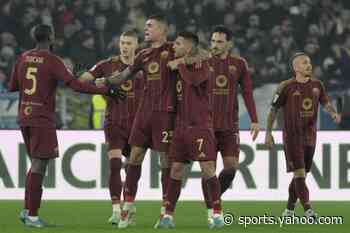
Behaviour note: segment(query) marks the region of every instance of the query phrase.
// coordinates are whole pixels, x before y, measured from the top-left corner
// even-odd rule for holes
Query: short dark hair
[[[127,30],[122,33],[121,36],[127,36],[136,38],[138,41],[139,37],[138,39],[138,34],[136,30],[134,29],[129,29],[131,30]]]
[[[178,37],[182,37],[186,39],[186,40],[190,40],[193,44],[194,46],[198,46],[199,42],[199,38],[195,33],[188,31],[183,31],[177,34]]]
[[[222,33],[226,35],[226,38],[228,41],[232,39],[233,35],[232,31],[227,27],[223,25],[215,25],[213,29],[211,35],[214,33]]]
[[[151,14],[148,18],[148,19],[152,19],[157,21],[166,25],[168,25],[168,21],[166,17],[164,15],[160,14],[153,14],[152,16]]]
[[[51,27],[51,26],[44,24],[39,24],[33,27],[35,28],[32,29],[32,33],[33,39],[37,42],[45,42],[50,41],[50,36],[52,35],[53,31]]]

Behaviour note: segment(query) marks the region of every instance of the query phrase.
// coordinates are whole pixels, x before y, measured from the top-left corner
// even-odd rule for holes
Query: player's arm
[[[207,72],[203,72],[201,71],[195,72],[197,71],[192,72],[188,70],[185,64],[181,64],[177,66],[182,79],[189,84],[197,87],[198,86],[203,82],[207,81],[209,78],[209,76]],[[209,73],[209,70],[208,71]]]
[[[103,77],[105,72],[104,72],[106,67],[108,64],[109,60],[107,59],[108,60],[103,60],[94,65],[90,70],[82,69],[77,68],[78,72],[75,73],[75,76],[77,76],[79,81],[84,82],[91,82]]]
[[[242,90],[242,94],[246,108],[250,117],[251,121],[251,133],[253,141],[257,138],[260,129],[259,128],[256,107],[253,95],[252,79],[251,78],[250,71],[249,73],[247,62],[244,60],[242,60],[241,71],[242,78],[240,80],[240,86]]]
[[[141,51],[136,55],[134,62],[134,64],[129,66],[121,72],[114,72],[111,76],[107,77],[105,77],[105,80],[108,85],[113,84],[117,86],[119,86],[123,83],[128,80],[134,79],[136,75],[135,75],[138,71],[142,70],[142,66],[149,58],[148,56],[150,52],[150,50],[146,49]]]
[[[273,106],[272,105],[268,114],[267,121],[266,131],[265,140],[265,144],[269,147],[267,148],[272,148],[272,147],[274,143],[274,139],[272,133],[273,126],[278,112],[278,108]]]
[[[201,49],[196,49],[198,50],[189,55],[187,55],[183,57],[172,60],[168,62],[168,68],[169,66],[171,70],[176,70],[180,64],[192,65],[193,64],[198,64],[197,67],[200,68],[202,62],[210,58],[210,53],[205,50]]]
[[[90,82],[95,80],[96,78],[88,71],[85,72],[78,77],[78,80],[81,82]]]
[[[8,88],[9,91],[12,92],[19,91],[19,83],[17,67],[18,65],[18,59],[16,63],[13,67],[10,80]]]
[[[66,67],[62,61],[58,58],[53,58],[52,63],[52,65],[53,69],[51,74],[56,80],[60,80],[64,82],[65,85],[69,87],[78,92],[92,94],[99,94],[106,95],[115,96],[115,90],[112,89],[107,87],[103,87],[99,88],[91,84],[87,83],[83,83],[76,79],[73,75]]]
[[[138,71],[135,71],[129,67],[128,67],[121,72],[114,72],[111,76],[105,77],[105,80],[108,85],[114,84],[113,85],[119,86],[123,83],[128,80],[130,80],[134,78],[134,74]]]
[[[209,59],[210,55],[210,54],[207,50],[201,49],[197,49],[197,51],[192,55],[186,55],[183,59],[183,63],[189,65],[196,64],[194,63],[199,63],[205,60]]]
[[[325,89],[323,84],[321,82],[320,98],[320,102],[322,105],[324,109],[331,117],[335,123],[339,124],[341,121],[341,116],[336,110],[333,106],[329,97],[326,93]]]
[[[274,125],[275,119],[276,119],[279,108],[284,105],[285,101],[284,94],[283,90],[285,86],[285,83],[281,83],[283,84],[280,84],[275,93],[273,97],[270,110],[268,114],[267,121],[266,131],[265,140],[265,144],[268,148],[272,148],[272,147],[274,143],[274,139],[272,134],[272,130]]]

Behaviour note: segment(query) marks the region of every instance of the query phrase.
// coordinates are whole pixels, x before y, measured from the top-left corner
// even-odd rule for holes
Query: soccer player
[[[216,152],[215,137],[213,128],[212,107],[211,109],[210,96],[211,84],[210,79],[212,74],[208,62],[203,61],[201,67],[191,66],[187,66],[174,60],[168,64],[173,69],[178,69],[178,74],[173,78],[177,80],[176,86],[177,96],[177,106],[176,125],[170,151],[170,156],[172,164],[171,169],[171,173],[166,195],[167,199],[166,214],[161,218],[157,228],[174,228],[173,215],[176,204],[180,194],[182,180],[184,173],[185,164],[191,161],[199,161],[203,177],[209,188],[213,204],[213,220],[209,226],[211,228],[219,228],[224,226],[223,217],[221,211],[220,188],[219,181],[215,173]],[[185,32],[179,33],[174,44],[175,57],[178,58],[191,54],[196,53],[199,40],[196,34]]]
[[[163,201],[161,209],[161,217],[165,212],[166,189],[170,172],[168,160],[168,150],[173,132],[175,116],[175,79],[171,78],[172,71],[167,66],[168,62],[174,58],[174,53],[172,43],[167,41],[168,24],[165,18],[160,15],[153,15],[148,18],[145,27],[145,41],[150,43],[151,47],[140,51],[135,58],[134,64],[130,66],[120,73],[106,79],[107,83],[111,83],[119,85],[132,77],[134,73],[143,70],[146,76],[145,87],[143,98],[137,111],[128,144],[132,145],[130,159],[128,165],[126,179],[124,189],[124,204],[121,219],[118,226],[120,228],[124,228],[128,227],[128,220],[130,216],[130,210],[134,204],[138,183],[141,173],[141,167],[147,148],[151,148],[160,155],[160,163],[162,170],[161,180],[162,186]],[[202,57],[198,56],[191,60],[183,58],[187,64],[201,58]]]
[[[122,165],[122,154],[128,157],[129,155],[129,150],[128,139],[130,135],[131,129],[135,116],[137,108],[141,98],[143,90],[143,83],[142,72],[135,75],[139,76],[133,80],[129,80],[121,85],[121,90],[125,91],[127,98],[125,101],[118,101],[113,98],[107,97],[107,106],[104,129],[106,141],[108,148],[108,155],[110,167],[109,188],[112,204],[112,215],[109,220],[110,223],[115,224],[119,223],[121,211],[120,204],[120,199],[122,187],[121,177],[120,173]],[[101,61],[91,68],[90,71],[83,73],[78,80],[90,81],[101,78],[110,76],[115,72],[121,72],[128,66],[133,64],[135,55],[135,51],[138,47],[138,37],[136,32],[132,30],[121,33],[120,40],[119,39],[120,56],[114,56]]]
[[[340,123],[341,117],[332,106],[329,98],[321,81],[316,79],[312,78],[312,66],[309,55],[300,52],[291,57],[291,66],[294,73],[294,77],[282,82],[278,87],[273,97],[271,109],[268,115],[265,142],[270,149],[274,143],[274,139],[272,135],[272,130],[274,121],[279,108],[283,109],[284,124],[283,131],[283,139],[285,156],[286,160],[287,172],[293,172],[294,176],[289,186],[289,195],[287,207],[282,214],[284,216],[293,216],[296,202],[299,199],[305,211],[304,215],[308,217],[316,218],[316,214],[312,208],[309,198],[309,191],[305,181],[306,175],[311,169],[314,153],[316,141],[316,126],[319,103],[323,106],[327,113],[328,112],[336,123]]]
[[[115,95],[114,89],[106,88],[98,88],[92,85],[82,83],[76,80],[72,73],[66,68],[62,60],[50,52],[50,48],[54,39],[53,32],[49,25],[39,24],[33,30],[33,36],[36,42],[36,48],[25,52],[19,56],[13,69],[9,87],[9,91],[19,91],[18,123],[19,123],[28,154],[31,160],[31,167],[26,177],[25,198],[25,205],[20,214],[20,219],[26,226],[33,227],[45,227],[44,223],[38,216],[38,210],[40,206],[42,193],[42,184],[47,165],[50,160],[58,157],[58,146],[56,133],[55,112],[55,101],[56,89],[58,82],[62,82],[67,86],[77,91],[87,93],[98,94]]]
[[[239,142],[238,101],[238,85],[241,89],[243,98],[251,120],[251,131],[253,142],[258,135],[259,131],[258,121],[255,104],[252,92],[252,82],[248,68],[247,62],[243,58],[229,54],[232,46],[232,32],[224,26],[218,25],[213,30],[211,36],[211,53],[212,57],[209,61],[214,71],[212,88],[214,128],[217,145],[216,150],[221,152],[224,168],[219,174],[219,178],[221,189],[221,195],[228,189],[234,179],[239,162]],[[202,178],[202,188],[205,200],[208,210],[208,221],[212,219],[213,208],[207,185]]]

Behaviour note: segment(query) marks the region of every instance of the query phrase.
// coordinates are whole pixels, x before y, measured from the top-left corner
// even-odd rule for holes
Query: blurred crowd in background
[[[170,24],[169,40],[174,39],[177,31],[186,29],[197,33],[200,37],[202,47],[208,48],[211,28],[217,24],[224,24],[234,32],[234,47],[232,52],[243,57],[248,61],[254,84],[254,95],[257,101],[258,112],[264,114],[269,105],[273,91],[278,83],[290,77],[289,58],[292,53],[303,50],[310,55],[314,68],[314,76],[323,81],[335,104],[343,106],[344,118],[341,128],[349,127],[348,113],[350,109],[350,1],[342,0],[166,0],[1,0],[0,5],[0,93],[6,93],[8,83],[12,67],[17,55],[26,50],[35,47],[30,35],[31,28],[38,23],[45,23],[53,26],[55,30],[55,53],[63,57],[68,67],[73,69],[76,63],[89,69],[99,60],[118,53],[118,37],[122,31],[132,28],[136,28],[142,40],[144,24],[150,14],[161,13],[167,16]],[[91,96],[78,94],[61,87],[59,94],[58,114],[62,128],[77,129],[91,128],[87,112],[91,111]],[[10,119],[16,109],[16,97],[11,93],[0,99],[0,128],[11,128],[16,126]],[[326,116],[321,114],[320,129],[337,129]],[[242,106],[240,110],[241,128],[245,128],[250,124],[245,110]],[[259,114],[263,128],[267,117]]]

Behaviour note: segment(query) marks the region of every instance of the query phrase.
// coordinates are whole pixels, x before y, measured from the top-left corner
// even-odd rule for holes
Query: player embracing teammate
[[[109,220],[109,222],[116,225],[120,222],[121,208],[120,204],[122,187],[121,173],[122,163],[122,155],[129,157],[130,151],[130,146],[128,142],[132,126],[143,91],[143,76],[141,72],[135,74],[135,78],[124,83],[120,86],[121,90],[125,92],[125,100],[121,101],[114,98],[107,97],[107,107],[105,117],[105,123],[104,128],[105,138],[108,149],[108,156],[110,168],[109,175],[109,188],[112,205],[112,215]],[[119,40],[120,55],[111,57],[107,59],[100,61],[87,72],[83,73],[78,79],[85,82],[96,80],[96,84],[100,85],[104,84],[103,79],[117,72],[121,72],[134,63],[135,51],[138,47],[138,37],[136,31],[130,30],[122,33]],[[136,210],[133,206],[131,214],[135,214]],[[129,218],[131,223],[133,218]]]

